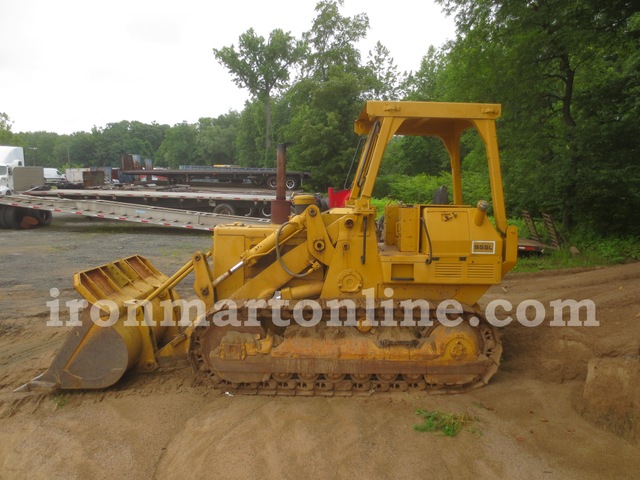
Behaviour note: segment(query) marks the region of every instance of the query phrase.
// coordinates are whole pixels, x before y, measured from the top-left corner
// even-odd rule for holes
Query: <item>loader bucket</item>
[[[179,333],[176,326],[160,326],[164,319],[165,309],[160,306],[160,301],[164,299],[174,300],[175,295],[170,288],[173,284],[168,277],[160,272],[144,257],[136,255],[115,262],[78,273],[74,277],[74,287],[89,303],[89,308],[85,308],[80,318],[82,324],[73,328],[47,371],[18,389],[19,391],[69,389],[96,389],[108,387],[116,383],[128,369],[137,368],[148,371],[156,368],[155,352],[165,337],[173,337]],[[143,309],[139,306],[147,304],[147,322],[145,322]]]

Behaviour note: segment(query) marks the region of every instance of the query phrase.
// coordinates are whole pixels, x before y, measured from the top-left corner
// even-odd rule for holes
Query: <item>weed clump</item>
[[[414,425],[414,430],[421,432],[441,432],[443,435],[451,437],[456,436],[465,427],[469,426],[475,419],[467,413],[457,414],[445,413],[438,411],[431,411],[420,408],[415,413],[423,418],[423,423]]]

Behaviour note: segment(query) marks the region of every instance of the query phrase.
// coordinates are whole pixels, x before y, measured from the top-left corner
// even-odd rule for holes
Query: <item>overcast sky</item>
[[[233,83],[229,74],[214,58],[212,49],[237,44],[239,36],[250,27],[266,38],[273,29],[281,28],[299,38],[302,32],[310,30],[316,0],[242,0],[238,1],[172,0],[0,0],[0,112],[6,113],[13,122],[12,132],[47,131],[68,134],[123,120],[174,124],[186,121],[193,124],[201,117],[215,117],[232,109],[241,110],[249,95]],[[341,15],[368,14],[371,28],[361,48],[364,57],[378,40],[389,49],[400,71],[417,70],[430,45],[438,46],[454,36],[453,20],[444,16],[439,7],[428,0],[407,2],[374,0],[345,0]]]

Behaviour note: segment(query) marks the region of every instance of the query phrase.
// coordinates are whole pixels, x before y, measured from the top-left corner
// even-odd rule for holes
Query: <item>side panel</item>
[[[257,244],[273,232],[274,227],[257,227],[253,228],[245,225],[222,225],[215,228],[213,238],[212,256],[213,262],[213,277],[216,278],[228,270],[240,261],[241,256],[244,252]],[[216,287],[216,300],[230,297],[233,292],[237,290],[245,283],[248,272],[242,269]]]
[[[387,206],[386,214],[391,213],[386,220],[379,258],[382,272],[380,291],[386,286],[393,287],[395,298],[426,298],[430,299],[459,298],[463,295],[465,303],[474,304],[489,286],[500,282],[502,271],[503,240],[487,218],[477,225],[474,220],[477,209],[473,207],[416,205],[412,206]]]
[[[18,192],[28,190],[34,187],[44,185],[44,171],[42,167],[13,167],[11,176],[13,184],[13,190]]]

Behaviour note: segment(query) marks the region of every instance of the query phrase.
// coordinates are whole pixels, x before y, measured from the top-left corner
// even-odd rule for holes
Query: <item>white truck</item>
[[[7,146],[0,146],[0,197],[26,191],[45,184],[43,167],[25,167],[23,147]],[[0,204],[0,228],[13,228],[40,225],[48,225],[51,221],[51,211],[40,211],[26,207],[16,207]]]
[[[59,170],[55,168],[44,168],[44,178],[46,184],[55,185],[66,183],[67,180],[65,174]]]
[[[45,181],[44,169],[41,167],[25,167],[23,147],[7,146],[0,146],[0,195],[9,195],[15,192],[20,192],[28,190],[32,188],[44,185]]]

